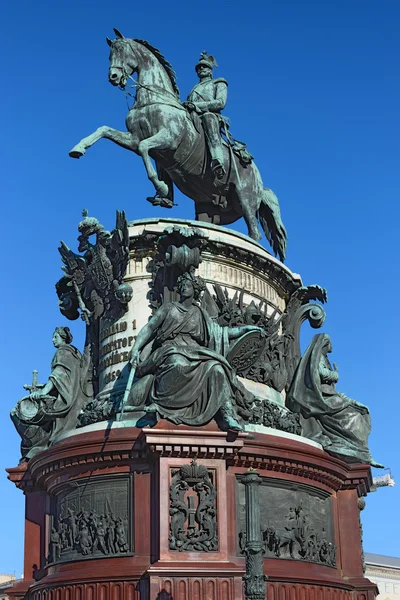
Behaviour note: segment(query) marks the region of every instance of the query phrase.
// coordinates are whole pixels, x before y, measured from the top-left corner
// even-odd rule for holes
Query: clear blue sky
[[[125,209],[129,219],[156,216],[193,218],[193,202],[179,195],[173,212],[153,207],[144,200],[152,191],[139,158],[103,140],[78,162],[68,158],[68,150],[84,136],[103,124],[123,129],[127,106],[123,94],[107,82],[108,50],[105,40],[116,26],[125,36],[146,39],[160,48],[176,69],[183,99],[196,81],[194,66],[202,49],[214,53],[220,66],[216,74],[229,80],[228,114],[235,137],[246,141],[261,171],[264,183],[278,194],[289,237],[287,263],[308,284],[317,283],[328,288],[327,320],[323,330],[331,335],[334,347],[333,360],[340,366],[340,390],[370,406],[374,426],[370,444],[375,459],[391,467],[399,486],[370,494],[363,516],[366,551],[400,556],[400,490],[398,361],[399,329],[399,211],[400,3],[396,0],[280,0],[209,2],[69,0],[1,2],[2,75],[0,164],[2,171],[2,269],[3,291],[1,298],[3,384],[1,454],[1,469],[17,465],[20,443],[7,414],[23,393],[22,384],[30,382],[32,369],[38,368],[41,381],[46,381],[53,352],[51,340],[54,327],[65,322],[58,311],[54,285],[61,274],[57,249],[60,238],[76,250],[77,224],[84,206],[108,228],[113,228],[116,208]],[[0,478],[1,520],[0,572],[22,572],[24,496],[4,476]],[[83,347],[83,323],[72,322],[76,345]],[[305,325],[304,345],[313,335]],[[233,226],[244,232],[243,222]]]

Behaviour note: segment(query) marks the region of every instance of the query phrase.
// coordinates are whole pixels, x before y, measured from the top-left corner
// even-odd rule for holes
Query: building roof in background
[[[365,553],[365,561],[367,565],[373,565],[383,567],[387,567],[400,569],[400,558],[371,553]]]

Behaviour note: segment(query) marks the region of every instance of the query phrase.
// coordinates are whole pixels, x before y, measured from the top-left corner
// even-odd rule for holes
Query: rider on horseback
[[[137,73],[135,104],[128,114],[126,121],[127,131],[119,131],[107,126],[102,126],[75,145],[70,152],[70,157],[79,158],[96,142],[105,138],[139,155],[142,159],[148,177],[154,187],[156,195],[149,200],[152,204],[173,207],[173,184],[195,202],[197,220],[226,226],[244,216],[250,236],[255,242],[261,239],[260,223],[274,251],[284,260],[287,234],[281,218],[278,199],[270,189],[264,188],[260,174],[244,144],[234,140],[229,131],[226,118],[220,114],[227,101],[227,82],[223,79],[212,79],[212,70],[217,63],[204,52],[196,67],[200,81],[191,92],[184,108],[179,101],[179,92],[172,67],[159,50],[144,40],[126,38],[116,29],[117,40],[107,40],[111,49],[110,55],[109,82],[124,89],[128,78]],[[211,168],[203,168],[208,159],[208,151],[211,156]],[[152,158],[156,163],[157,171],[152,162]],[[188,120],[188,111],[192,118]],[[223,135],[221,140],[221,123]]]
[[[214,174],[217,179],[221,179],[225,176],[224,159],[221,134],[220,131],[223,118],[220,114],[221,110],[225,107],[227,100],[227,91],[228,83],[224,78],[212,79],[212,72],[214,67],[218,66],[213,55],[208,55],[204,50],[195,68],[200,81],[191,91],[184,105],[189,111],[194,111],[199,114],[201,120],[211,157],[211,167]]]

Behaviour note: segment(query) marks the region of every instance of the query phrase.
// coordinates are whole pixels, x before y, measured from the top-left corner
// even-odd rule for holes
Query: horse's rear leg
[[[258,226],[258,222],[257,215],[258,206],[256,206],[256,201],[255,192],[251,193],[244,193],[244,191],[239,189],[236,192],[238,196],[239,203],[241,207],[246,224],[248,228],[248,236],[257,241],[261,240],[262,235]]]

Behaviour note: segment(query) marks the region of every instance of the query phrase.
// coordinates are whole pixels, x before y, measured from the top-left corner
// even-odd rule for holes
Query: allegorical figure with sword
[[[188,272],[178,277],[177,288],[180,298],[179,302],[171,302],[162,305],[138,334],[131,352],[132,373],[139,379],[132,385],[133,377],[129,381],[121,410],[121,414],[144,410],[148,417],[137,426],[154,425],[158,418],[165,418],[176,424],[200,426],[216,418],[223,430],[243,430],[238,413],[254,400],[238,380],[234,370],[226,358],[232,340],[238,339],[246,333],[254,331],[262,335],[262,330],[253,324],[234,327],[222,327],[210,318],[206,310],[201,307],[199,301],[201,295],[205,290],[205,281]],[[150,355],[141,362],[140,353],[149,342],[153,342]]]

